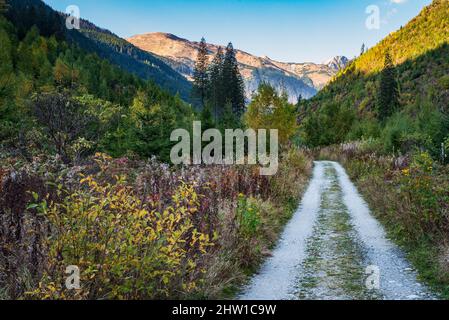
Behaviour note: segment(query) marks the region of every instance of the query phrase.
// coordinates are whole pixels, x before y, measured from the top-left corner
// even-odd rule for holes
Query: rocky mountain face
[[[300,95],[304,98],[309,98],[313,96],[328,83],[328,82],[339,70],[347,65],[348,61],[347,57],[337,57],[324,64],[304,63],[287,63],[275,61],[267,57],[258,57],[237,49],[236,56],[240,66],[240,70],[245,81],[246,93],[248,99],[250,99],[253,93],[258,87],[261,82],[268,82],[278,89],[287,91],[292,102],[296,102]],[[196,57],[198,52],[199,43],[180,38],[174,35],[165,33],[147,33],[149,34],[137,35],[127,39],[132,44],[141,49],[156,55],[166,62],[174,69],[190,80],[192,79]],[[209,56],[211,61],[216,53],[219,47],[218,45],[208,44]]]
[[[336,72],[344,68],[348,65],[349,61],[349,59],[343,56],[338,56],[324,63],[327,65],[327,66]]]

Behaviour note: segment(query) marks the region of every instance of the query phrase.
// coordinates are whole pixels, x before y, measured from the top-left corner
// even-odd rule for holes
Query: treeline
[[[37,5],[35,0],[12,0],[8,1],[4,0],[5,14],[8,19],[13,23],[16,28],[19,37],[21,38],[25,37],[26,33],[35,25],[39,28],[41,35],[47,37],[54,36],[59,40],[64,39],[66,31],[63,17],[57,12],[52,10],[52,9],[42,2]]]
[[[198,101],[202,108],[202,119],[206,126],[212,127],[215,124],[219,124],[224,128],[232,128],[241,126],[241,118],[245,111],[245,92],[243,79],[240,73],[236,57],[236,53],[231,42],[224,50],[220,47],[212,60],[209,64],[209,52],[204,37],[199,44],[199,51],[195,67],[194,76],[194,84],[192,92],[193,97]]]
[[[135,155],[142,157],[156,156],[166,161],[171,147],[167,143],[170,130],[187,127],[193,117],[193,112],[190,106],[177,97],[170,94],[150,81],[145,81],[132,74],[122,70],[94,54],[86,52],[74,44],[69,44],[58,37],[59,31],[58,27],[46,29],[44,36],[31,18],[35,15],[30,10],[27,22],[16,25],[7,18],[0,16],[0,127],[0,145],[3,151],[24,157],[29,160],[36,155],[58,153],[67,161],[74,161],[85,155],[100,151],[106,152],[114,156]]]
[[[2,45],[0,49],[0,146],[3,155],[18,157],[30,161],[37,156],[59,154],[66,163],[78,163],[97,152],[103,152],[115,157],[146,158],[154,156],[167,163],[173,143],[169,140],[172,130],[184,128],[190,131],[193,120],[202,120],[203,129],[214,128],[220,129],[250,127],[255,129],[264,128],[280,129],[282,144],[287,144],[296,130],[296,107],[290,104],[285,94],[280,94],[268,85],[263,84],[246,110],[243,82],[239,69],[235,51],[232,44],[218,51],[213,60],[209,62],[207,47],[203,38],[195,73],[195,85],[192,94],[203,107],[198,114],[178,96],[173,96],[151,81],[146,81],[73,43],[69,43],[59,38],[58,16],[47,16],[50,25],[56,26],[45,30],[46,36],[41,33],[42,22],[41,18],[32,23],[35,14],[28,8],[25,14],[28,22],[20,22],[11,10],[6,17],[0,17],[0,38]]]

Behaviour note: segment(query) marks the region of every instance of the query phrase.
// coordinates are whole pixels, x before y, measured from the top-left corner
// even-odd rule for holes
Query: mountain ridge
[[[293,102],[297,101],[300,95],[304,98],[310,98],[323,88],[340,69],[336,70],[334,66],[309,62],[302,63],[286,62],[282,62],[274,60],[266,56],[262,57],[256,56],[240,49],[236,49],[236,56],[240,66],[240,70],[245,81],[246,96],[249,100],[252,94],[257,88],[261,82],[267,82],[273,85],[280,90],[286,90]],[[170,65],[177,71],[190,80],[192,79],[196,57],[198,50],[199,42],[182,38],[171,33],[157,32],[152,32],[133,36],[125,39],[142,50],[152,53]],[[209,52],[210,61],[216,53],[220,45],[207,43],[207,48]],[[348,61],[347,57],[341,57],[340,61]]]

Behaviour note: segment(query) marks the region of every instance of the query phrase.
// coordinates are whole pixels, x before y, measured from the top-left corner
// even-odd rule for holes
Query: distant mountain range
[[[81,20],[81,30],[68,30],[64,28],[62,37],[68,41],[76,44],[85,50],[96,54],[125,70],[145,79],[150,79],[173,94],[179,94],[183,100],[190,102],[191,81],[199,44],[167,33],[152,33],[134,36],[126,40],[119,37],[110,31],[99,27],[86,20]],[[312,97],[327,84],[334,75],[348,64],[348,59],[344,57],[336,57],[323,64],[307,63],[285,63],[276,61],[266,57],[258,57],[237,49],[237,58],[240,64],[240,69],[245,81],[246,95],[249,100],[262,81],[270,83],[279,90],[285,90],[289,95],[291,101],[295,103],[300,95],[304,98]],[[27,8],[33,7],[43,17],[39,27],[45,26],[45,16],[59,14],[61,27],[65,25],[65,14],[57,12],[40,0],[9,0],[14,15],[13,19],[20,20],[20,13]],[[218,45],[209,44],[208,47],[211,59],[219,49]]]
[[[323,64],[307,63],[286,63],[273,60],[268,57],[258,57],[243,51],[237,50],[237,59],[240,65],[240,69],[245,81],[246,93],[248,100],[262,81],[270,83],[278,89],[287,91],[292,102],[296,102],[300,95],[304,98],[309,98],[314,96],[318,91],[324,87],[337,72],[348,64],[349,60],[345,57],[336,57]],[[192,80],[195,62],[198,53],[199,43],[180,38],[172,34],[159,32],[139,35],[127,39],[130,43],[143,50],[157,56],[168,64],[175,70],[186,77],[187,79]],[[209,55],[211,61],[220,46],[213,44],[208,44]]]

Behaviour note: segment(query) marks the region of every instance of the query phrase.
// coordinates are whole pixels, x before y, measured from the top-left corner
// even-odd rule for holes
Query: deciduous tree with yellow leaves
[[[279,94],[270,84],[262,83],[259,88],[248,108],[248,110],[245,116],[245,123],[248,127],[256,130],[259,129],[279,129],[279,141],[281,145],[288,144],[290,138],[294,135],[297,130],[296,107],[288,102],[288,97],[285,93]]]

